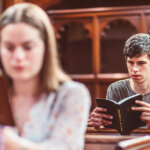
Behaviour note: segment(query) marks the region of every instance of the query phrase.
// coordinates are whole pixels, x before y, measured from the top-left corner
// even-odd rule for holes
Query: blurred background
[[[111,83],[116,81],[122,79],[128,78],[128,75],[124,57],[123,54],[123,50],[124,44],[127,38],[132,35],[139,32],[146,33],[150,33],[150,0],[84,0],[0,0],[0,12],[4,11],[8,7],[16,3],[25,2],[30,2],[38,5],[44,9],[48,15],[53,24],[56,34],[57,42],[61,64],[64,69],[72,78],[74,80],[84,83],[88,88],[91,94],[93,103],[92,108],[96,107],[95,99],[98,97],[105,97],[107,88]]]

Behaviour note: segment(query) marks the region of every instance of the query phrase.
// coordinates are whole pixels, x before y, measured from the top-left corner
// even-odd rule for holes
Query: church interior
[[[36,4],[45,10],[53,24],[56,33],[57,43],[62,68],[68,73],[73,80],[83,83],[89,89],[92,99],[92,103],[91,112],[96,107],[96,103],[95,99],[100,97],[105,98],[108,86],[115,81],[125,79],[129,77],[125,62],[125,59],[123,53],[124,42],[132,35],[138,33],[150,33],[150,1],[146,0],[75,0],[1,0],[0,8],[0,12],[2,12],[11,5],[22,2],[30,2]],[[118,134],[115,130],[102,128],[98,129],[93,128],[89,121],[85,138],[85,150],[128,150],[132,149],[139,150],[146,150],[150,149],[150,135],[149,137],[150,129],[135,129],[132,134],[124,136]],[[1,77],[0,82],[4,82]]]

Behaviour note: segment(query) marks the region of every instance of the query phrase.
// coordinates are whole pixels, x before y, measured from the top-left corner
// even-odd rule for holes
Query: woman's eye
[[[29,46],[24,46],[24,49],[27,50],[31,50],[32,48],[32,46],[31,46],[27,45]]]
[[[3,43],[1,45],[2,48],[8,51],[14,51],[15,47],[15,46],[11,44],[9,44],[5,43],[7,44]]]
[[[6,49],[10,51],[13,51],[15,48],[12,46],[7,46]]]

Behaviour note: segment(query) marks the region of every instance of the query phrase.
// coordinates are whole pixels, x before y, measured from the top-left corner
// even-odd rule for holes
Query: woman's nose
[[[20,47],[19,47],[15,49],[14,54],[15,55],[13,55],[15,59],[20,60],[24,59],[25,55],[25,51]]]

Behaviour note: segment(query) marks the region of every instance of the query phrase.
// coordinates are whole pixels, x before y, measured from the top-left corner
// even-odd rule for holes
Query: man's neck
[[[144,95],[150,92],[150,82],[146,81],[148,82],[141,82],[143,83],[134,82],[131,78],[130,80],[130,85],[133,91],[138,94],[143,94]]]

